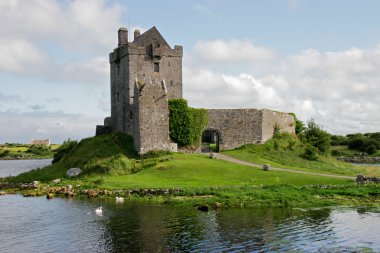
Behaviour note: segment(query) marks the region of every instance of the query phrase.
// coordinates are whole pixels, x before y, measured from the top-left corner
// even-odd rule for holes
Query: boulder
[[[364,184],[366,180],[364,176],[362,175],[357,175],[356,180],[357,183]]]
[[[54,179],[56,180],[52,180],[52,183],[57,184],[62,180],[59,179]]]
[[[33,181],[33,188],[38,188],[39,182],[40,181]]]
[[[82,172],[82,169],[78,168],[69,168],[71,169],[67,170],[66,174],[68,177],[72,177],[77,176]]]

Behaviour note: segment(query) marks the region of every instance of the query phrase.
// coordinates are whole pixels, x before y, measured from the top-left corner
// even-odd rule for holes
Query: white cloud
[[[222,108],[240,108],[244,107],[261,108],[266,108],[288,112],[295,112],[298,117],[305,121],[313,118],[327,130],[333,133],[344,134],[355,132],[371,132],[380,131],[380,103],[380,71],[380,47],[366,49],[352,48],[343,51],[331,52],[321,52],[315,49],[307,49],[286,59],[275,62],[268,62],[266,68],[272,70],[267,73],[257,76],[257,70],[253,68],[245,74],[229,74],[229,69],[209,70],[212,63],[219,61],[226,63],[236,64],[250,60],[254,61],[253,53],[249,53],[252,46],[249,42],[246,47],[247,54],[232,53],[245,46],[239,47],[229,41],[199,42],[194,48],[193,52],[200,60],[192,63],[184,69],[184,93],[192,106]],[[274,51],[268,49],[268,53]],[[257,57],[259,62],[261,57]]]
[[[200,59],[206,61],[227,63],[242,62],[255,63],[255,64],[268,61],[273,59],[275,55],[274,50],[267,48],[254,45],[251,41],[245,40],[231,39],[227,41],[218,39],[220,40],[206,41],[201,41],[197,42],[194,48],[194,52],[198,55]]]
[[[18,73],[32,73],[37,71],[41,72],[46,69],[49,64],[48,57],[32,44],[25,40],[19,39],[6,39],[0,37],[0,69],[7,72]]]
[[[184,89],[185,97],[188,98],[190,105],[209,108],[241,108],[248,107],[265,108],[269,107],[274,108],[280,108],[283,102],[276,90],[264,84],[259,80],[248,74],[241,74],[237,76],[219,74],[209,71],[196,69],[184,68]]]
[[[18,76],[37,77],[54,81],[76,81],[76,83],[98,83],[108,79],[109,69],[107,55],[111,47],[117,43],[116,31],[121,24],[121,16],[124,10],[121,5],[103,0],[78,0],[66,1],[52,0],[48,1],[34,0],[23,1],[15,0],[3,0],[0,5],[0,71]]]
[[[0,25],[1,37],[12,37],[17,36],[24,39],[38,43],[43,40],[58,44],[66,48],[73,50],[92,50],[102,48],[108,48],[115,40],[114,31],[120,24],[120,19],[123,9],[119,4],[107,5],[105,0],[76,0],[63,2],[56,0],[45,1],[35,0],[22,1],[14,0],[4,0],[0,7],[0,14],[2,18]]]
[[[96,124],[101,124],[103,120],[88,117],[78,114],[68,114],[58,111],[54,112],[40,111],[22,113],[15,111],[9,111],[1,112],[0,110],[0,123],[1,121],[0,130],[1,134],[0,139],[0,143],[9,142],[17,142],[30,143],[31,139],[50,138],[53,143],[61,143],[69,138],[74,139],[80,139],[94,135]]]

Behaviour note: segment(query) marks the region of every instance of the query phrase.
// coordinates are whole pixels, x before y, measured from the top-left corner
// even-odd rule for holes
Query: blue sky
[[[21,142],[28,143],[34,138],[49,138],[57,144],[68,138],[79,139],[93,135],[97,124],[102,124],[103,118],[110,114],[108,53],[117,46],[117,29],[122,26],[130,28],[132,36],[135,27],[144,31],[155,25],[171,46],[180,45],[184,46],[183,71],[184,96],[193,107],[220,108],[267,108],[280,111],[294,112],[304,121],[313,118],[328,131],[335,134],[380,131],[380,70],[380,14],[380,1],[354,1],[346,0],[324,1],[280,0],[254,1],[230,1],[224,0],[186,1],[164,0],[160,1],[54,0],[47,1],[31,0],[2,0],[0,7],[0,142]]]

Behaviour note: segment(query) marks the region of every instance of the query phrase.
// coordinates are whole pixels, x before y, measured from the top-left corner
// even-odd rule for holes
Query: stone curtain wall
[[[206,130],[217,130],[219,134],[219,146],[221,150],[233,149],[241,146],[245,144],[263,143],[272,138],[273,136],[275,124],[279,126],[281,132],[295,133],[294,120],[292,116],[286,113],[277,112],[269,110],[245,109],[208,109],[209,118],[209,122],[205,129]]]
[[[167,99],[167,95],[161,85],[156,83],[147,83],[142,85],[141,93],[139,87],[136,87],[136,95],[135,99],[137,114],[137,119],[135,125],[134,143],[136,151],[140,154],[143,154],[153,150],[164,150],[177,151],[177,145],[171,142],[169,136],[169,112]]]
[[[219,134],[219,146],[221,150],[231,149],[236,148],[242,145],[250,143],[256,143],[261,141],[261,114],[260,110],[252,109],[209,109],[208,112],[209,118],[209,122],[205,129],[206,130],[217,130]]]
[[[280,128],[281,133],[285,132],[293,134],[295,133],[295,124],[293,116],[287,113],[273,111],[264,109],[265,110],[261,110],[262,114],[262,135],[261,142],[262,140],[262,144],[273,137],[274,129],[276,125]]]

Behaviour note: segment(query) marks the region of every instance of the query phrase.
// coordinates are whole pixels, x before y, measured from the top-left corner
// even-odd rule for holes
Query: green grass
[[[0,155],[0,159],[39,159],[52,158],[54,154],[54,151],[60,147],[62,145],[58,144],[52,144],[50,147],[52,152],[51,152],[44,154],[34,154],[36,153],[27,152],[31,145],[29,144],[19,144],[15,145],[8,146],[4,145],[1,145],[0,150],[0,154],[5,151],[6,151],[10,152],[3,156]]]
[[[301,157],[303,150],[303,145],[295,136],[283,134],[280,139],[273,139],[262,145],[255,144],[247,145],[237,149],[228,151],[223,151],[223,153],[244,161],[261,164],[269,164],[274,167],[278,167],[296,170],[344,175],[355,176],[358,174],[363,174],[369,176],[380,176],[380,170],[376,170],[372,167],[359,167],[345,162],[337,161],[333,156],[318,156],[318,161],[312,161],[306,160]],[[289,148],[289,143],[294,143],[292,149]]]
[[[231,206],[256,206],[260,205],[281,206],[295,206],[322,205],[342,203],[346,204],[363,202],[367,203],[379,203],[380,188],[376,185],[359,187],[351,180],[275,171],[264,172],[260,169],[216,159],[209,159],[208,155],[156,152],[140,158],[134,151],[132,138],[122,133],[115,133],[81,140],[72,150],[68,150],[61,160],[50,166],[25,173],[5,180],[13,182],[30,182],[36,180],[47,183],[56,178],[62,178],[61,185],[80,185],[84,188],[119,189],[164,188],[181,188],[182,192],[173,196],[155,198],[160,201],[169,202],[194,204],[199,203],[211,203],[219,201]],[[225,152],[245,160],[256,162],[266,162],[271,161],[272,165],[277,164],[268,158],[283,159],[282,162],[298,164],[296,169],[315,171],[314,167],[307,167],[309,162],[296,157],[298,151],[272,150],[273,140],[264,145],[250,145],[236,150]],[[78,167],[83,169],[84,173],[79,177],[72,179],[66,178],[65,173],[70,167]],[[286,136],[279,140],[278,147],[283,149],[292,137]],[[328,165],[331,159],[320,158],[319,162],[311,163],[316,167],[322,164]],[[338,169],[345,170],[340,174],[352,174],[351,168],[339,165]],[[295,168],[294,164],[281,167]],[[326,169],[318,169],[323,172],[330,171]],[[283,156],[290,156],[289,160]]]
[[[263,184],[267,185],[290,184],[294,185],[317,184],[321,182],[328,184],[344,184],[352,181],[348,180],[322,177],[307,175],[300,176],[296,174],[275,171],[265,172],[260,169],[237,164],[215,159],[211,160],[208,156],[195,154],[172,154],[170,160],[158,164],[145,169],[138,173],[116,176],[105,176],[103,186],[109,188],[160,188],[171,187],[188,188],[226,186],[236,186],[259,185]]]

